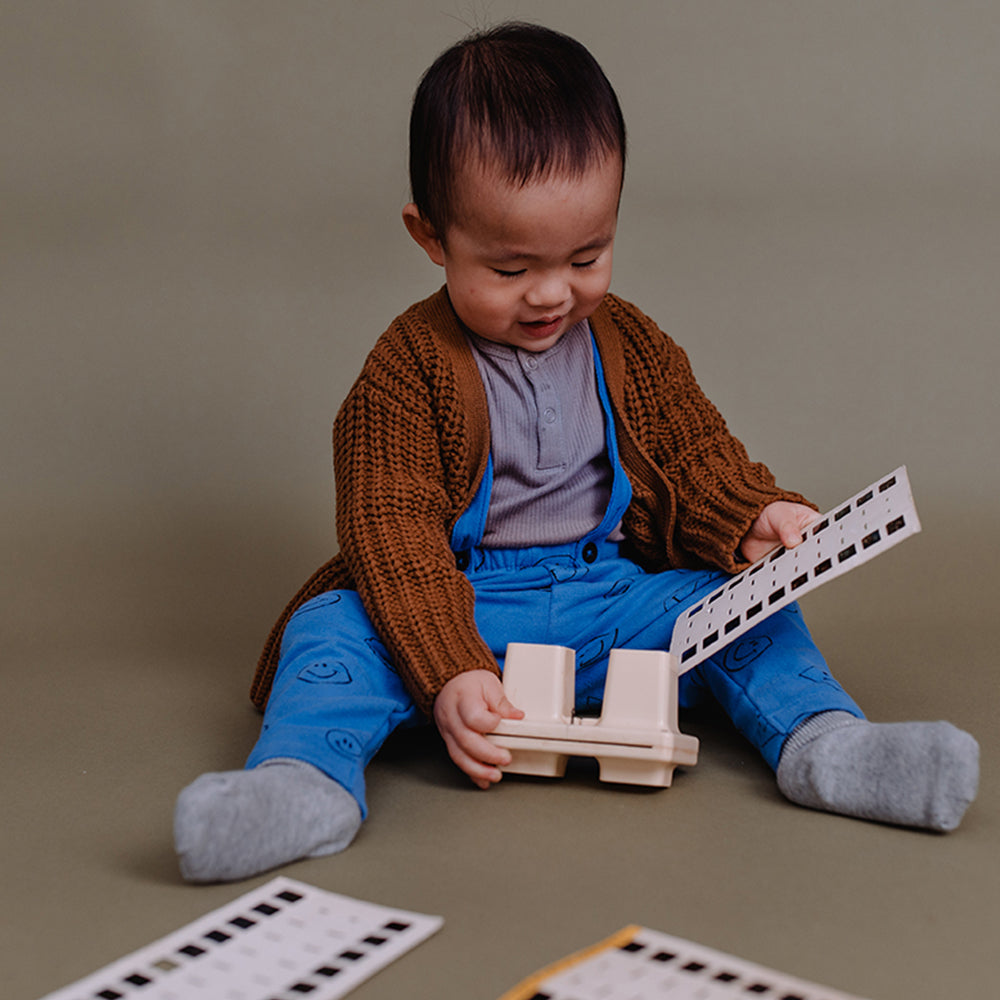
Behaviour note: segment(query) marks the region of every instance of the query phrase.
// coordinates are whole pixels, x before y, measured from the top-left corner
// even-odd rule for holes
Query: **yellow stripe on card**
[[[642,928],[638,925],[628,925],[606,939],[580,951],[574,953],[548,966],[530,976],[512,989],[504,993],[498,1000],[532,1000],[547,979],[587,960],[602,952],[620,948],[629,943]]]

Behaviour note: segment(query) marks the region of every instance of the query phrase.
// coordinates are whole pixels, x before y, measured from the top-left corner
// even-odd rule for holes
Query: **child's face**
[[[450,298],[458,316],[470,330],[488,340],[533,352],[551,348],[570,327],[591,314],[609,289],[621,180],[621,163],[615,156],[578,177],[552,176],[515,187],[478,165],[463,169],[457,187],[458,211],[444,242],[428,229],[414,206],[408,206],[403,215],[409,230],[435,263],[444,267]]]

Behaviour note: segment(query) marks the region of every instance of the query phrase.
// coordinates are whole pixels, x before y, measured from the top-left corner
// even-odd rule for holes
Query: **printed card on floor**
[[[135,952],[76,983],[48,995],[41,1000],[298,1000],[336,1000],[436,932],[443,923],[442,918],[393,909],[329,892],[281,876],[150,945]]]
[[[795,978],[724,953],[643,927],[633,925],[623,929],[605,941],[556,963],[531,977],[503,995],[499,1000],[734,1000],[738,998],[760,997],[766,1000],[864,1000],[859,997]]]

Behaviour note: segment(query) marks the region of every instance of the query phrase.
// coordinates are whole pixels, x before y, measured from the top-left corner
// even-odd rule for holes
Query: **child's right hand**
[[[520,719],[525,715],[506,698],[501,680],[488,670],[474,670],[456,676],[446,683],[435,700],[433,711],[434,720],[444,740],[451,759],[482,790],[501,780],[502,773],[498,768],[509,763],[511,756],[508,750],[495,746],[482,735],[491,732],[502,719]]]

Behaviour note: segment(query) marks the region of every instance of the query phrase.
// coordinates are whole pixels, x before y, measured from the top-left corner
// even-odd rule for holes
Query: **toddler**
[[[608,292],[626,152],[625,126],[614,90],[587,49],[563,34],[531,25],[507,24],[465,39],[439,57],[421,80],[412,109],[410,136],[411,203],[402,211],[406,229],[444,274],[444,287],[397,318],[376,344],[334,422],[338,555],[316,572],[290,604],[269,637],[251,693],[264,715],[261,734],[244,771],[204,774],[180,794],[174,831],[182,874],[191,881],[237,880],[305,856],[327,855],[348,846],[366,814],[364,769],[391,731],[433,718],[454,763],[481,789],[499,781],[510,754],[484,738],[501,720],[523,717],[505,697],[500,676],[508,641],[557,644],[577,650],[576,700],[581,709],[600,704],[610,648],[666,649],[676,617],[731,574],[780,544],[793,548],[817,513],[801,496],[778,488],[766,467],[753,462],[695,383],[685,353],[636,307]],[[680,678],[681,707],[714,697],[776,773],[780,791],[795,803],[861,818],[942,831],[956,827],[977,789],[978,749],[975,739],[946,722],[871,724],[832,676],[793,604]]]

